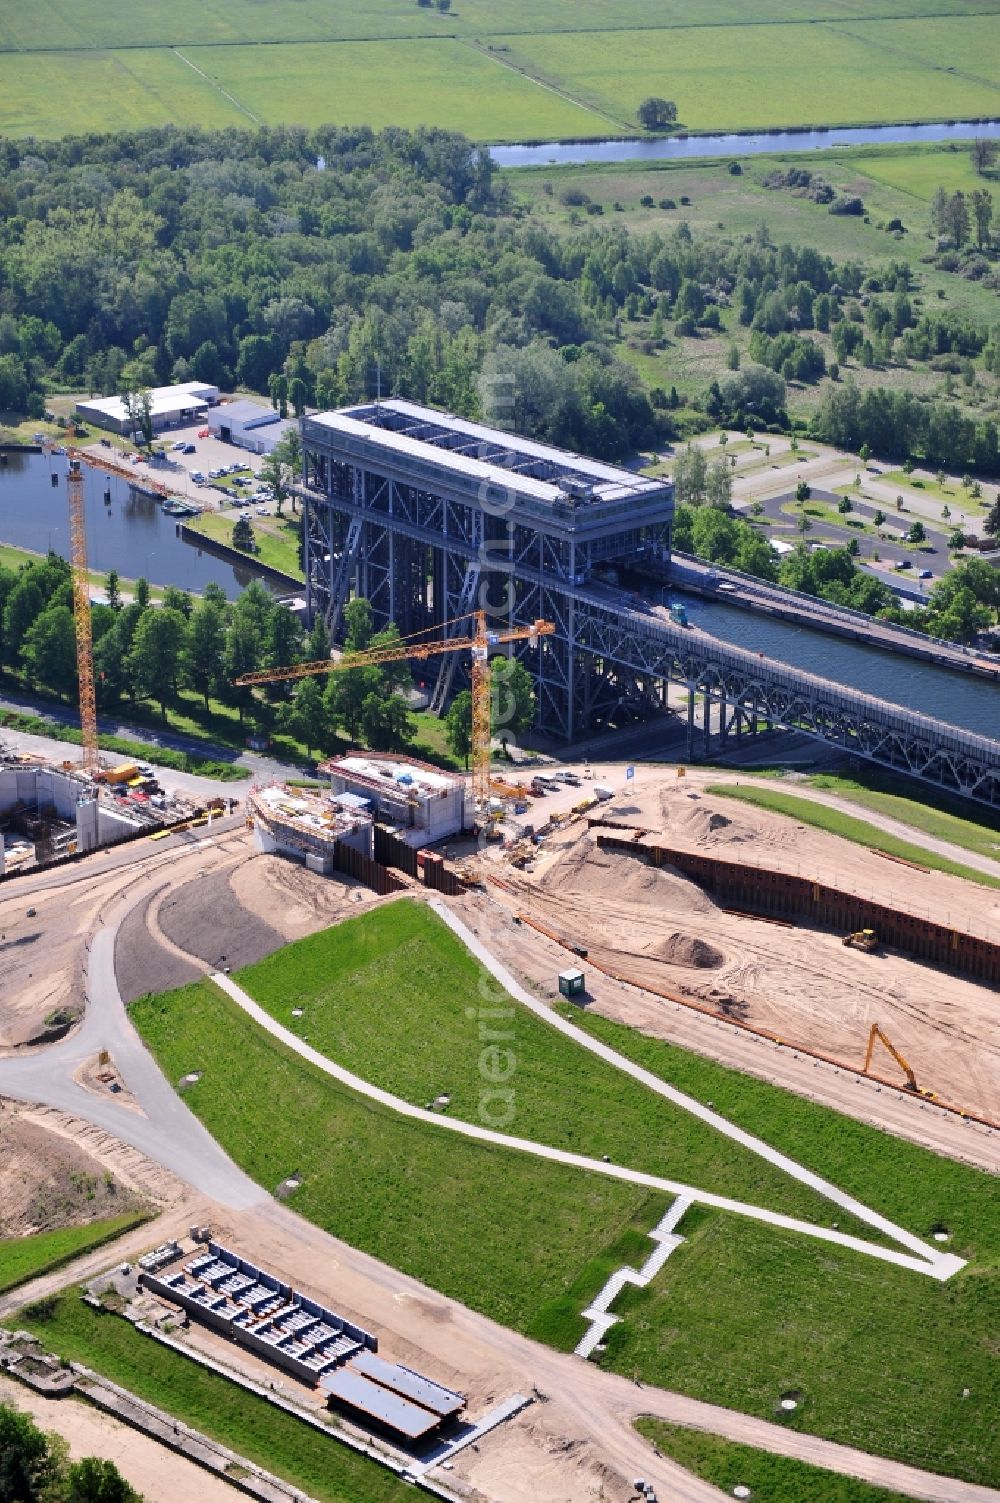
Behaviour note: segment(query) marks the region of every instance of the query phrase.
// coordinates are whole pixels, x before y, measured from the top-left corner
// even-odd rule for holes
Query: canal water
[[[733,645],[777,659],[831,681],[1000,741],[1000,684],[816,631],[803,626],[678,591],[667,591],[670,600],[683,601],[692,624]]]
[[[809,130],[693,135],[567,143],[496,145],[489,148],[493,161],[502,168],[715,158],[735,158],[766,153],[811,152],[855,145],[966,142],[977,137],[1000,138],[1000,120],[975,122],[819,128]]]
[[[669,599],[684,599],[692,623],[726,641],[978,733],[1000,740],[1000,686],[768,617],[677,591],[668,591]],[[199,591],[210,581],[218,582],[232,599],[255,577],[255,571],[207,553],[178,536],[173,519],[163,514],[160,503],[133,490],[127,483],[84,466],[89,566],[104,573],[114,567],[125,578],[144,576],[152,583]],[[0,541],[43,553],[51,548],[67,557],[69,552],[65,457],[9,453],[6,466],[0,464]],[[111,504],[103,502],[104,489],[110,488]]]
[[[199,593],[210,581],[219,585],[234,599],[258,575],[251,565],[236,564],[203,550],[178,535],[175,519],[163,514],[161,502],[138,492],[122,480],[84,465],[89,567],[104,573],[115,568],[123,578],[144,577],[157,586],[173,585]],[[69,557],[69,531],[66,484],[67,460],[64,456],[7,451],[7,464],[0,464],[0,541],[42,553],[50,548],[65,557]],[[110,489],[110,505],[103,501],[105,491]],[[51,484],[51,475],[57,475],[58,485]]]

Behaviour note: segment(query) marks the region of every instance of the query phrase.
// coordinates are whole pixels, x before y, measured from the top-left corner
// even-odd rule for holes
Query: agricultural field
[[[17,1313],[16,1328],[32,1330],[47,1349],[67,1359],[82,1362],[180,1420],[296,1486],[320,1503],[400,1503],[412,1497],[412,1489],[378,1464],[371,1462],[283,1411],[179,1353],[160,1347],[151,1362],[149,1340],[124,1320],[100,1313],[82,1303],[79,1289],[68,1289],[55,1298],[46,1299]]]
[[[445,125],[484,141],[575,138],[634,133],[637,103],[649,93],[675,98],[684,129],[705,130],[991,116],[1000,108],[996,15],[965,0],[903,0],[889,14],[869,0],[832,0],[817,9],[800,0],[761,0],[749,14],[733,0],[709,0],[693,17],[682,1],[627,0],[611,9],[604,0],[583,0],[568,11],[562,0],[467,1],[444,14],[408,0],[375,0],[360,9],[308,0],[179,2],[170,6],[44,0],[29,12],[11,6],[0,22],[0,132],[49,135],[176,122],[209,126],[236,123]]]

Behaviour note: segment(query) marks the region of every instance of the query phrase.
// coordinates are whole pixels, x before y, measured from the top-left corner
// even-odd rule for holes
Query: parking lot
[[[260,503],[250,501],[264,457],[211,437],[199,437],[205,425],[200,423],[189,427],[167,430],[157,435],[155,443],[166,450],[164,459],[158,463],[140,462],[131,466],[137,475],[166,484],[181,497],[187,499],[203,508],[220,509],[243,502],[255,510]],[[254,478],[254,485],[246,487],[243,495],[234,498],[212,485],[209,478],[213,472],[232,466],[248,471]],[[271,502],[267,507],[259,511],[260,515],[273,514],[274,508]],[[178,446],[193,447],[193,452],[185,453]],[[195,480],[196,475],[204,476],[204,481]]]

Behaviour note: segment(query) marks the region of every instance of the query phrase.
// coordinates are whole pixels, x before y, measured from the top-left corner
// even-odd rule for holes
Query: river
[[[201,549],[179,536],[174,518],[164,515],[160,502],[133,489],[126,482],[84,465],[89,567],[104,573],[114,568],[124,579],[143,576],[156,585],[173,585],[198,593],[211,581],[221,586],[233,599],[258,575],[251,565],[236,564]],[[7,465],[0,464],[0,541],[40,553],[52,550],[69,557],[69,531],[66,482],[67,458],[7,450]],[[107,489],[111,494],[110,505],[102,500]],[[51,484],[52,473],[58,477],[58,485]]]
[[[496,145],[489,148],[494,163],[503,168],[714,158],[730,158],[767,153],[809,152],[859,145],[966,142],[978,137],[1000,138],[1000,119],[991,121],[820,128],[798,130],[597,140],[591,142]]]

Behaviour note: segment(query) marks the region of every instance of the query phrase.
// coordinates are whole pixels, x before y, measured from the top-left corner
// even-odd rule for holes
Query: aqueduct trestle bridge
[[[370,600],[378,629],[394,621],[402,634],[465,635],[467,613],[481,606],[502,626],[551,619],[557,632],[519,653],[536,681],[538,731],[556,739],[573,740],[623,711],[666,707],[669,683],[687,690],[687,756],[708,755],[713,722],[723,745],[767,726],[793,727],[818,740],[994,806],[1000,806],[1000,740],[976,735],[734,646],[671,620],[667,611],[643,604],[609,582],[615,569],[629,568],[664,578],[671,558],[672,486],[404,401],[392,400],[309,417],[303,421],[305,564],[310,611],[323,613],[335,638],[351,591]],[[456,654],[443,656],[431,696],[432,707],[441,711],[465,672]],[[700,726],[694,718],[698,699],[704,703]]]

